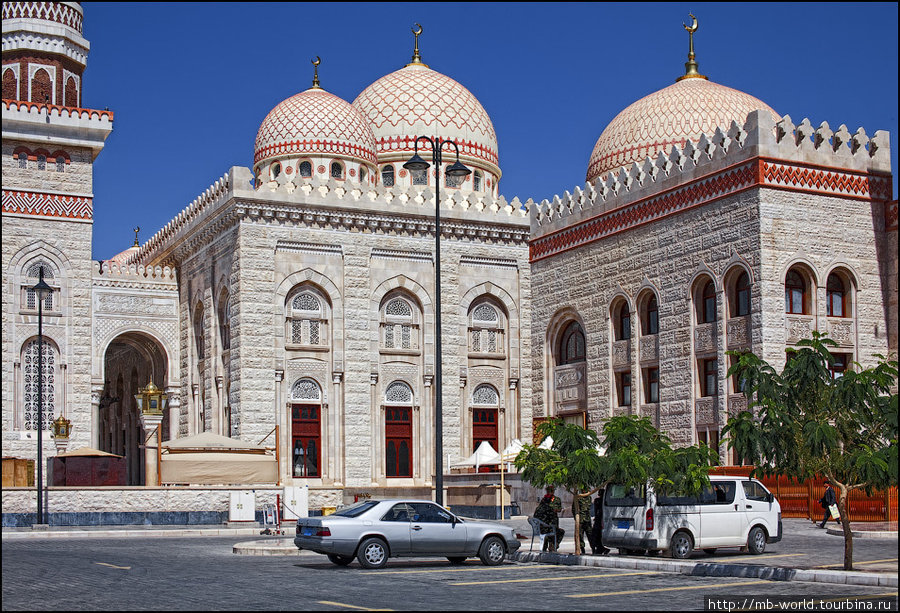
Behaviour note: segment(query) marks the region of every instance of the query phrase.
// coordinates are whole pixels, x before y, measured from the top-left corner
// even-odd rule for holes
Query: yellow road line
[[[568,598],[585,598],[605,596],[623,595],[685,590],[727,588],[739,586],[766,584],[772,582],[763,580],[759,581],[728,583],[716,585],[703,585],[687,586],[666,588],[644,589],[601,593],[585,594],[567,595]]]
[[[318,601],[318,604],[328,605],[352,609],[370,611],[392,611],[392,609],[380,609],[365,607],[358,606],[330,601]]]
[[[609,573],[589,575],[570,575],[562,577],[548,577],[524,579],[517,579],[488,581],[468,582],[450,583],[451,586],[465,586],[511,583],[539,582],[548,581],[562,581],[610,577],[617,577],[633,575],[642,575],[661,574],[654,571],[644,571],[642,572]]]
[[[880,563],[887,562],[897,562],[899,558],[892,558],[890,559],[874,560],[864,561],[858,562],[854,561],[853,565],[860,565]],[[833,567],[838,567],[842,568],[842,564],[832,564],[828,565],[817,566],[813,568],[821,568],[823,569]]]
[[[95,564],[109,567],[117,569],[128,570],[132,569],[131,568],[130,566],[118,566],[111,564],[99,562],[95,562]]]

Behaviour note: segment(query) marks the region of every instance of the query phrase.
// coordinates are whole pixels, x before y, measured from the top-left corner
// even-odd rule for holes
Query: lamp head
[[[457,160],[454,164],[447,168],[445,172],[446,175],[454,177],[464,177],[471,174],[471,170]]]
[[[413,157],[405,163],[403,164],[403,168],[412,171],[417,171],[426,170],[431,165],[417,154],[419,153],[414,153]]]

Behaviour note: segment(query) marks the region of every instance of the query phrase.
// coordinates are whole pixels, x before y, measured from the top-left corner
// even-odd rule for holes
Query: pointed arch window
[[[293,345],[322,346],[327,346],[327,326],[328,322],[327,309],[327,302],[319,293],[310,288],[305,288],[293,295],[289,302],[288,325],[288,343]]]
[[[478,449],[482,442],[488,442],[495,451],[499,451],[498,427],[499,413],[499,395],[496,389],[490,384],[479,384],[472,393],[472,428],[473,452]]]
[[[846,289],[846,286],[842,278],[837,273],[832,273],[828,276],[826,290],[827,294],[827,316],[832,317],[850,317],[849,300],[849,294]]]
[[[583,330],[578,322],[574,321],[568,324],[561,337],[558,352],[558,364],[562,365],[585,361],[586,354],[585,349],[585,338]]]
[[[385,477],[412,477],[413,454],[412,427],[413,393],[409,385],[401,381],[393,381],[385,391],[384,404],[385,426]]]
[[[494,305],[487,302],[482,302],[474,305],[470,312],[469,333],[469,351],[475,353],[488,353],[505,355],[505,321],[503,313]]]
[[[393,165],[385,165],[382,169],[382,184],[386,187],[393,187],[395,179],[394,169]]]
[[[419,350],[419,312],[405,297],[393,297],[386,301],[382,310],[381,335],[382,348],[393,350]]]
[[[195,310],[193,325],[196,355],[198,360],[204,360],[205,358],[204,325],[203,319],[204,317],[204,306],[199,302]]]
[[[33,288],[39,281],[42,270],[45,283],[51,286],[52,291],[45,295],[41,308],[45,313],[54,311],[54,306],[59,304],[59,285],[54,267],[45,260],[37,260],[26,267],[22,286],[23,298],[23,311],[38,311],[38,296]]]
[[[659,333],[658,304],[656,296],[652,295],[647,301],[645,308],[644,317],[642,322],[644,335],[655,335]]]
[[[699,295],[698,314],[698,324],[714,323],[717,318],[716,297],[715,286],[712,280],[708,280],[703,285]]]
[[[315,380],[310,378],[300,378],[291,386],[291,412],[293,476],[304,478],[321,477],[321,427],[322,393],[321,388]]]
[[[805,314],[808,312],[807,307],[807,285],[802,275],[796,270],[792,269],[788,273],[785,279],[785,312],[791,314]]]
[[[298,170],[298,174],[303,178],[308,178],[312,177],[312,166],[310,161],[304,161],[299,164]]]
[[[221,347],[224,352],[230,350],[231,342],[231,330],[230,326],[231,314],[231,302],[228,292],[224,291],[220,299],[219,312],[219,326]]]
[[[751,293],[749,275],[745,271],[740,273],[735,282],[733,302],[732,306],[734,317],[742,317],[750,314],[750,303]]]
[[[42,355],[39,360],[39,342],[35,339],[26,344],[22,353],[24,395],[22,427],[26,430],[38,430],[39,415],[44,430],[50,429],[55,411],[56,397],[56,387],[57,353],[53,344],[45,339],[41,345]],[[40,398],[38,395],[39,379],[41,390]]]

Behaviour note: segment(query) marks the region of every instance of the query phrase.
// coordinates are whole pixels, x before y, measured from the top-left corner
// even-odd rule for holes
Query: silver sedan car
[[[520,545],[513,528],[497,523],[461,518],[433,502],[421,500],[393,499],[389,500],[367,500],[342,509],[328,516],[298,519],[294,543],[298,548],[324,554],[335,564],[346,567],[355,557],[364,568],[375,569],[384,567],[389,557],[439,556],[446,557],[452,564],[462,564],[467,557],[478,556],[485,565],[499,565],[504,559],[505,555],[516,551]]]

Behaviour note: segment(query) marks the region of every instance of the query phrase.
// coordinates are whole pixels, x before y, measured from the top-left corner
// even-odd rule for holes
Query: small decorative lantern
[[[57,419],[52,422],[52,431],[54,439],[69,439],[71,432],[71,421],[67,419],[61,414]]]
[[[154,416],[161,416],[167,406],[167,395],[161,391],[150,381],[147,386],[139,391],[139,393],[134,395],[138,408],[143,415]]]

